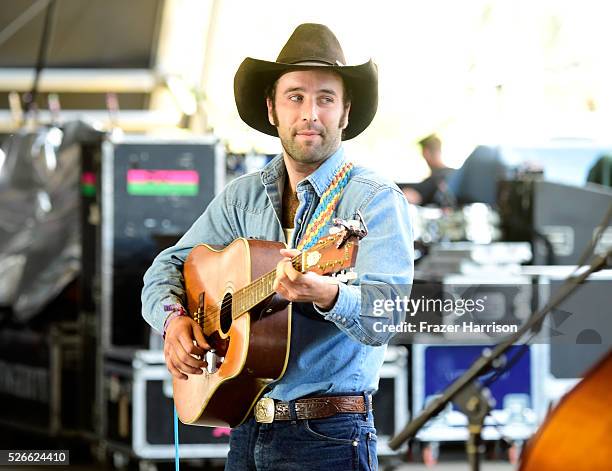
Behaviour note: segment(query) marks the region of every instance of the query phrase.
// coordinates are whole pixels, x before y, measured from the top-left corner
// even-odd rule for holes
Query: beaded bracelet
[[[162,337],[165,339],[166,331],[171,320],[177,317],[188,316],[187,312],[182,305],[177,303],[178,304],[166,305],[164,307],[164,311],[170,312],[166,319],[164,323],[163,329],[163,333]]]

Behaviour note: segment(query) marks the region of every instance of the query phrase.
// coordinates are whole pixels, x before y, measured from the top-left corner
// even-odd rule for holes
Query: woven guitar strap
[[[306,230],[297,247],[298,250],[305,251],[314,245],[322,236],[325,227],[332,217],[333,213],[345,187],[348,183],[353,166],[352,162],[347,162],[337,170],[330,185],[321,196],[320,201],[314,213]]]

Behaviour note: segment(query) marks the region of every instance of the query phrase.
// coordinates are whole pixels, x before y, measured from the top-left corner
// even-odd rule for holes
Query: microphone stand
[[[468,416],[468,425],[469,437],[466,447],[470,469],[478,471],[480,467],[481,441],[481,432],[486,416],[492,408],[493,404],[487,389],[481,386],[476,379],[494,368],[494,363],[514,344],[529,331],[536,328],[549,312],[557,307],[575,291],[582,282],[588,278],[591,274],[611,265],[612,259],[612,248],[603,255],[597,256],[591,265],[579,274],[569,277],[549,303],[531,316],[527,322],[513,334],[498,344],[490,351],[486,350],[471,366],[465,373],[448,386],[444,392],[432,402],[400,432],[389,441],[390,449],[397,450],[402,443],[413,437],[420,428],[428,421],[442,411],[447,404],[452,401]]]

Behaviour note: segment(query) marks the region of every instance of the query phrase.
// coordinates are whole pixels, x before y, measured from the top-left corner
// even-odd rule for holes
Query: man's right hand
[[[186,381],[188,377],[185,373],[194,374],[202,374],[202,368],[207,367],[207,363],[203,360],[206,353],[211,348],[205,339],[200,326],[193,320],[186,316],[180,316],[171,320],[167,327],[164,345],[164,355],[168,370],[175,377]],[[191,355],[195,355],[199,358],[197,358]],[[194,343],[194,338],[197,344]]]

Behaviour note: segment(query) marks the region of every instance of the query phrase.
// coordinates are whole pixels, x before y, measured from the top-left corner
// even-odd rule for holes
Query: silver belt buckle
[[[273,399],[265,397],[258,400],[255,406],[255,420],[259,423],[271,423],[274,421],[275,409],[275,404]]]

